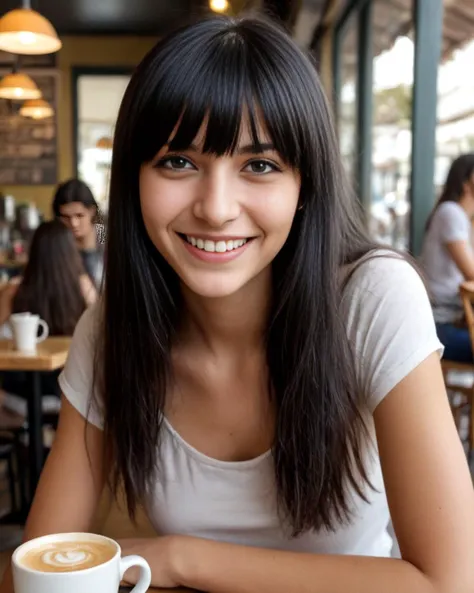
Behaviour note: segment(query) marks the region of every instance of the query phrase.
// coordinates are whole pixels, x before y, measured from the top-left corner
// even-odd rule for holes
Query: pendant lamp
[[[42,99],[34,99],[32,100],[28,100],[24,102],[19,111],[20,115],[31,118],[37,120],[44,119],[50,117],[55,113],[51,105],[46,101]]]
[[[39,13],[31,9],[31,5],[30,0],[23,0],[23,4],[22,8],[12,10],[6,13],[0,20],[0,49],[15,54],[37,55],[53,53],[59,50],[63,46],[52,24],[44,17]]]
[[[15,72],[5,75],[0,81],[0,98],[7,99],[16,100],[37,99],[41,98],[42,93],[33,80],[28,76],[22,73]]]

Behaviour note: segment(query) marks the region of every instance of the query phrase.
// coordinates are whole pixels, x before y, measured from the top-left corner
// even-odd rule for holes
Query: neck
[[[96,235],[94,227],[90,232],[84,237],[77,239],[77,245],[80,250],[92,250],[96,248]]]
[[[203,344],[215,354],[219,354],[226,350],[253,351],[257,348],[261,348],[264,340],[269,311],[271,295],[271,270],[269,266],[240,290],[232,295],[220,298],[207,298],[199,296],[183,287],[184,306],[186,313],[182,331],[186,339]]]

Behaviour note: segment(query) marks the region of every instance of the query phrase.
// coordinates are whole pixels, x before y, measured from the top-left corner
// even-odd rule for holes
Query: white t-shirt
[[[463,311],[459,293],[459,286],[464,281],[464,277],[446,248],[447,243],[459,241],[465,241],[471,250],[471,226],[469,218],[463,208],[457,203],[450,201],[441,204],[435,211],[425,238],[422,251],[421,261],[429,286],[431,294],[435,320],[440,323],[451,323],[457,321],[462,317]]]
[[[369,478],[375,490],[365,488],[368,504],[354,493],[352,497],[353,519],[351,524],[341,526],[334,532],[308,532],[296,538],[290,538],[287,526],[282,525],[277,513],[273,466],[270,451],[247,462],[224,462],[210,458],[191,447],[165,419],[159,451],[160,472],[147,500],[146,509],[151,522],[159,534],[185,534],[227,542],[270,548],[326,554],[343,554],[390,556],[392,541],[387,531],[389,513],[376,443],[372,412],[383,399],[400,381],[433,352],[442,352],[442,346],[437,338],[431,307],[423,283],[414,269],[405,261],[399,258],[378,257],[363,264],[353,275],[345,291],[344,306],[348,336],[355,349],[358,381],[354,388],[367,393],[368,425],[374,444],[366,452],[366,465]],[[75,408],[98,428],[103,426],[100,404],[89,409],[91,386],[95,315],[93,310],[88,310],[78,324],[66,366],[59,380],[64,394]]]

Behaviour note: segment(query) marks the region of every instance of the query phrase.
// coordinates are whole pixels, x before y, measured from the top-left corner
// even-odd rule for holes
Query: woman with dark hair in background
[[[280,28],[257,20],[216,18],[184,28],[161,40],[136,69],[122,102],[114,140],[104,299],[100,306],[87,312],[79,323],[60,383],[64,396],[57,436],[42,476],[26,528],[26,539],[54,532],[89,531],[103,486],[109,476],[113,487],[123,482],[131,516],[141,502],[160,537],[122,542],[124,553],[140,553],[151,563],[154,586],[185,586],[213,593],[471,593],[474,588],[474,497],[468,467],[448,405],[439,359],[441,349],[425,287],[413,267],[401,256],[377,249],[367,238],[341,163],[327,102],[312,63]],[[403,559],[390,559],[392,543],[387,531],[390,508]]]
[[[83,261],[84,267],[97,288],[101,285],[103,273],[103,248],[98,239],[97,225],[95,224],[98,213],[98,206],[89,187],[79,179],[72,179],[63,183],[57,188],[53,201],[53,210],[55,217],[61,220],[73,233]]]
[[[92,305],[98,296],[96,290],[84,269],[73,235],[62,222],[54,220],[40,224],[34,235],[30,247],[29,260],[22,277],[16,278],[0,292],[0,324],[3,328],[4,335],[8,335],[9,328],[6,324],[12,313],[30,312],[38,315],[48,323],[50,336],[71,336],[80,317],[88,305]],[[24,379],[22,372],[3,373],[3,390],[9,394],[23,395]],[[42,377],[42,393],[51,395],[57,392],[56,375],[45,373]],[[12,406],[15,398],[9,397],[5,403]]]
[[[421,261],[430,289],[438,335],[445,348],[444,354],[447,359],[462,362],[473,362],[473,354],[468,328],[462,323],[463,311],[459,293],[460,284],[465,280],[474,280],[474,255],[471,238],[471,222],[474,215],[474,154],[466,154],[459,157],[453,162],[449,171],[444,189],[436,206],[428,221],[422,252]]]
[[[72,234],[61,221],[50,221],[41,224],[36,231],[31,242],[29,260],[22,277],[3,290],[0,299],[0,324],[5,323],[11,314],[28,311],[38,315],[48,323],[50,335],[72,335],[79,319],[87,306],[95,302],[97,295],[95,288],[85,272]]]

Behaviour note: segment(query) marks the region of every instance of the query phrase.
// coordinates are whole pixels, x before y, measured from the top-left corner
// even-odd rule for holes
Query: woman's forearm
[[[182,547],[182,560],[179,578],[179,582],[186,586],[214,593],[379,593],[398,593],[402,592],[419,593],[445,593],[442,589],[434,584],[420,571],[412,565],[402,560],[351,556],[326,556],[278,551],[226,544],[205,540],[190,540]]]

